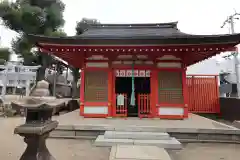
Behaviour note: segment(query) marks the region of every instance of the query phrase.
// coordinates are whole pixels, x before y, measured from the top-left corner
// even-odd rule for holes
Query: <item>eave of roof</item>
[[[143,45],[143,44],[147,45],[151,44],[161,45],[161,44],[165,45],[188,44],[200,44],[209,43],[213,44],[218,43],[240,43],[240,34],[236,34],[232,35],[228,34],[222,35],[194,35],[181,32],[177,27],[177,22],[172,22],[170,23],[166,23],[144,24],[96,24],[92,25],[82,34],[78,36],[64,37],[50,37],[38,35],[29,34],[28,37],[35,43],[48,43],[53,44],[72,45],[70,44],[79,45],[126,45]]]
[[[213,44],[230,43],[234,43],[238,44],[240,41],[240,34],[226,34],[224,35],[187,35],[179,37],[173,36],[175,37],[162,37],[158,36],[152,37],[141,36],[137,37],[110,37],[105,38],[103,37],[91,37],[85,38],[73,36],[74,37],[51,37],[36,35],[28,35],[32,42],[37,43],[59,44],[66,45],[89,45],[87,46],[96,45],[180,45],[187,44],[185,45],[196,44]]]

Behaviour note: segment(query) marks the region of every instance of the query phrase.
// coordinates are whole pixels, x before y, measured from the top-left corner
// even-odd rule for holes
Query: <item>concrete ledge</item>
[[[183,133],[185,134],[179,133],[170,133],[170,136],[173,137],[174,137],[178,139],[198,139],[198,134],[196,133]]]
[[[199,134],[198,136],[198,140],[232,140],[232,136],[231,136],[224,134]]]
[[[234,129],[198,129],[198,133],[205,133],[212,134],[210,133],[215,134],[236,134],[236,131],[238,130]]]
[[[240,144],[240,141],[234,141],[220,140],[202,140],[188,139],[177,139],[182,143],[225,143],[236,144]]]
[[[194,142],[209,142],[230,143],[240,143],[240,134],[216,134],[216,137],[214,133],[209,134],[205,133],[170,133],[170,136],[173,137],[177,138],[179,140],[183,140],[185,139],[190,140]],[[104,131],[77,131],[69,132],[67,131],[59,132],[55,130],[50,134],[51,139],[52,138],[63,138],[82,139],[90,139],[95,140],[98,136],[99,135],[103,135],[104,133]]]
[[[163,128],[147,126],[121,126],[117,127],[108,125],[59,125],[57,128],[57,130],[87,130],[92,131],[90,130],[97,131],[118,131],[137,132],[159,132],[178,133],[212,133],[231,134],[240,134],[240,129],[235,128],[225,129],[218,129],[212,128],[214,129],[191,128]]]
[[[167,131],[168,134],[178,139],[190,139],[198,141],[198,140],[215,141],[227,141],[231,142],[236,143],[240,141],[240,129],[212,129],[190,128],[167,128],[169,129],[155,127],[153,126],[120,126],[118,127],[106,125],[76,125],[78,126],[70,125],[60,125],[60,126],[50,134],[53,136],[70,136],[75,137],[73,136],[86,137],[93,137],[97,138],[98,135],[103,135],[106,130],[109,131],[114,131],[119,132],[117,131],[139,132],[153,132],[157,133]]]

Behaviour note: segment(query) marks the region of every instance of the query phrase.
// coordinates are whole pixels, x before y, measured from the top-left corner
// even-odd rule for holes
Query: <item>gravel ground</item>
[[[81,140],[61,139],[48,139],[47,142],[48,149],[57,160],[79,160],[81,159],[86,160],[84,159],[91,160],[108,160],[110,151],[110,148],[101,148],[92,146],[92,142],[88,140]],[[1,139],[0,152],[0,160],[16,160],[20,159],[21,156],[24,151],[26,146],[22,140],[16,143],[16,138],[12,138],[14,139],[6,139],[7,143],[1,143],[3,142]]]
[[[58,160],[78,160],[82,159],[91,160],[108,160],[110,151],[110,148],[100,147],[96,147],[92,146],[92,141],[87,140],[55,139],[47,139],[47,145],[50,151],[54,157]],[[184,144],[184,149],[179,151],[171,151],[170,154],[173,160],[235,160],[239,159],[240,155],[240,144],[221,144],[199,143],[191,143],[189,144]],[[26,146],[24,142],[22,137],[13,134],[13,131],[16,126],[23,123],[24,121],[17,118],[0,118],[0,160],[18,160],[24,151]]]
[[[173,160],[235,160],[239,159],[240,155],[240,144],[232,144],[214,143],[216,144],[210,143],[190,143],[184,145],[184,149],[179,151],[174,151],[170,152],[170,156],[171,155]]]
[[[110,148],[100,147],[96,147],[92,146],[92,141],[86,140],[63,139],[48,139],[47,142],[47,146],[49,150],[52,154],[57,160],[81,160],[79,159],[86,160],[108,160],[110,152]],[[24,142],[22,137],[13,134],[14,128],[18,125],[22,123],[24,121],[19,121],[19,118],[0,118],[0,160],[19,160],[26,147],[26,145]]]

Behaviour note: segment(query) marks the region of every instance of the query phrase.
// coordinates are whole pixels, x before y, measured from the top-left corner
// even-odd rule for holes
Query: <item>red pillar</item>
[[[187,82],[186,72],[186,68],[185,67],[182,71],[182,87],[183,91],[184,105],[184,118],[188,118],[188,100],[189,96],[188,98]]]
[[[84,116],[84,92],[85,88],[84,90],[85,84],[85,71],[83,68],[81,71],[81,77],[80,92],[80,116]]]
[[[109,63],[108,79],[108,115],[109,117],[113,116],[113,111],[112,113],[113,109],[112,111],[113,105],[113,70],[111,66],[111,63]]]
[[[157,101],[158,97],[158,92],[157,73],[156,69],[152,69],[151,72],[150,82],[151,86],[151,92],[150,96],[151,96],[150,98],[151,106],[152,115],[150,116],[155,117],[157,116],[158,109],[157,106],[158,101],[157,103],[158,99]]]
[[[112,87],[113,85],[112,90],[112,115],[113,117],[117,117],[116,112],[116,96],[115,89],[116,85],[115,87],[116,78],[115,74],[115,70],[113,67],[112,72]]]

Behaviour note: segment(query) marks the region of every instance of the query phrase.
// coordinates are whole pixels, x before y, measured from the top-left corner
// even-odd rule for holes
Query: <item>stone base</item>
[[[55,159],[50,153],[46,146],[46,138],[48,137],[48,133],[46,134],[40,136],[26,135],[25,136],[24,140],[26,144],[27,142],[27,147],[25,151],[21,157],[20,160],[55,160]]]

